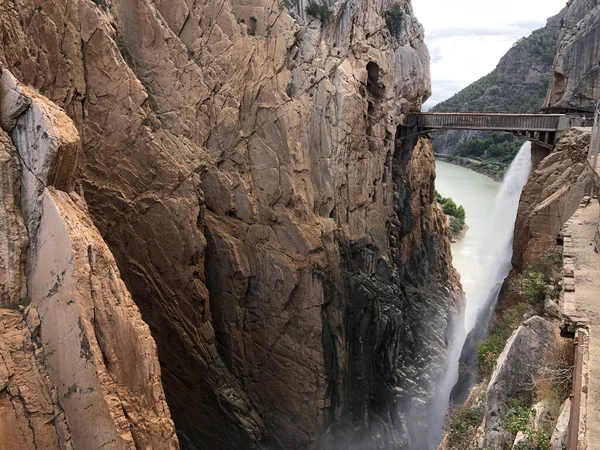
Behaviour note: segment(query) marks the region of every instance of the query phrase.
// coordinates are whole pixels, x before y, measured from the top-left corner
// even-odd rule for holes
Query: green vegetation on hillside
[[[460,234],[465,226],[466,213],[463,206],[457,206],[455,202],[450,198],[442,197],[436,190],[435,195],[437,203],[441,206],[443,211],[449,218],[450,234],[453,238]]]
[[[548,29],[545,28],[534,31],[530,36],[521,38],[514,46],[517,47],[521,47],[526,54],[529,55],[529,60],[537,63],[548,64],[553,64],[556,51],[559,33],[559,29]]]
[[[506,112],[517,113],[536,112],[541,108],[546,94],[550,78],[551,66],[555,55],[559,31],[551,28],[544,28],[535,31],[529,36],[519,40],[504,58],[507,58],[504,65],[500,65],[490,73],[465,88],[449,99],[435,106],[431,111],[440,112],[459,112],[463,111],[480,112]],[[535,67],[539,74],[539,79],[529,80],[530,71]]]
[[[502,77],[495,70],[462,90],[454,96],[433,108],[433,112],[504,112],[519,113],[536,112],[542,107],[550,78],[549,74],[541,75],[541,81],[536,83],[517,83],[513,80]]]
[[[482,172],[495,178],[499,178],[503,177],[506,171],[522,145],[522,142],[511,135],[499,133],[492,133],[488,138],[480,139],[474,139],[463,142],[459,147],[457,156],[471,159],[482,162],[478,167],[478,171]]]

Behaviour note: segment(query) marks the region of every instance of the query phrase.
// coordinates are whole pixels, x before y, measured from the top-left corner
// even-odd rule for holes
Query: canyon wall
[[[155,342],[122,280],[113,256],[91,220],[84,199],[75,192],[77,174],[81,167],[81,140],[73,122],[60,108],[31,88],[23,85],[6,69],[0,69],[0,149],[3,163],[0,190],[3,208],[0,223],[2,238],[0,250],[0,406],[0,445],[4,448],[35,449],[107,448],[120,449],[151,448],[175,449],[179,447],[163,390]]]
[[[591,133],[580,129],[572,129],[561,138],[553,152],[541,161],[537,168],[530,176],[521,196],[515,228],[512,262],[513,269],[520,272],[546,254],[553,251],[560,230],[577,209],[584,195],[589,195],[593,182],[591,170],[588,168],[587,157]]]
[[[21,193],[24,221],[16,216],[8,225],[24,243],[23,222],[40,247],[31,260],[13,250],[5,253],[26,271],[10,272],[10,297],[21,299],[23,272],[31,279],[27,292],[40,314],[66,321],[68,332],[53,326],[41,335],[51,379],[71,380],[70,368],[52,365],[58,339],[72,339],[78,326],[85,337],[94,333],[98,345],[78,353],[105,364],[124,404],[160,414],[132,414],[124,407],[136,448],[159,437],[175,447],[165,403],[150,404],[145,400],[162,397],[155,378],[160,372],[168,406],[183,448],[416,448],[424,429],[428,405],[437,378],[443,375],[446,348],[461,304],[459,281],[451,266],[447,225],[434,200],[435,163],[427,141],[400,142],[395,132],[405,113],[418,111],[430,92],[429,61],[422,30],[409,1],[398,2],[400,14],[390,15],[390,1],[337,0],[315,17],[306,14],[307,2],[180,0],[26,0],[0,3],[0,64],[31,90],[30,96],[45,96],[66,112],[81,145],[66,144],[61,163],[71,174],[56,188],[70,195],[43,189],[29,200],[29,190]],[[67,314],[70,299],[47,303],[53,286],[40,268],[67,266],[70,261],[82,261],[83,269],[54,274],[77,291],[83,278],[90,277],[95,308],[81,307],[80,318]],[[142,373],[154,382],[144,391],[127,360],[113,368],[111,352],[134,344]],[[95,236],[87,257],[112,275],[99,279],[78,243],[80,233]],[[129,291],[156,341],[160,371],[153,357],[153,339],[130,331],[145,326],[128,300]],[[77,409],[72,396],[59,402],[66,414]],[[72,436],[86,430],[69,419]],[[146,422],[147,435],[139,438],[135,427]],[[93,294],[109,283],[111,297]],[[47,248],[48,240],[64,244],[64,250]],[[67,380],[57,390],[73,390]],[[1,207],[16,210],[9,200]],[[119,268],[111,266],[111,251]],[[104,386],[103,375],[93,381]],[[53,163],[44,167],[53,175]]]
[[[553,151],[534,169],[520,195],[512,248],[512,268],[503,283],[498,283],[490,293],[493,298],[498,294],[498,302],[480,313],[476,330],[469,335],[461,359],[464,369],[456,389],[477,381],[465,399],[458,390],[452,394],[462,404],[450,413],[448,433],[440,448],[448,450],[462,448],[475,442],[479,448],[500,449],[517,447],[540,448],[551,440],[554,448],[565,448],[568,411],[573,366],[574,342],[561,334],[563,300],[568,282],[563,271],[562,251],[556,241],[565,224],[577,209],[585,196],[591,194],[593,173],[587,162],[590,129],[576,128],[564,133]]]
[[[545,102],[544,107],[562,110],[573,110],[594,111],[596,102],[600,96],[600,3],[596,0],[572,0],[564,18],[554,63],[553,74]]]

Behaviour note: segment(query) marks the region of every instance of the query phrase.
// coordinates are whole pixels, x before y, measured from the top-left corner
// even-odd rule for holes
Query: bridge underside
[[[420,135],[438,131],[453,130],[475,130],[510,133],[514,135],[522,137],[548,149],[553,149],[561,131],[567,128],[564,115],[556,114],[508,114],[486,113],[419,113],[408,115],[405,124],[400,126],[398,132],[398,138],[403,139],[407,137]]]
[[[551,150],[555,147],[557,133],[554,131],[529,131],[515,130],[493,129],[475,129],[475,130],[513,134],[515,136],[524,138],[541,146]],[[473,128],[457,128],[423,129],[410,128],[402,125],[400,125],[400,139],[418,135],[423,135],[431,133],[452,130],[473,130]]]

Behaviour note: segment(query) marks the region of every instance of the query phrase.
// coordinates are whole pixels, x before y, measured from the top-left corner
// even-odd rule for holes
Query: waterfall
[[[532,169],[531,156],[531,143],[527,141],[523,144],[508,170],[496,198],[494,218],[486,242],[482,243],[482,254],[491,255],[486,259],[482,257],[482,272],[483,276],[475,291],[475,295],[467,300],[465,315],[465,326],[467,334],[475,328],[478,316],[480,312],[495,306],[497,300],[499,288],[511,269],[512,247],[515,223],[521,193]]]
[[[464,400],[470,388],[476,381],[474,375],[467,374],[465,379],[459,378],[459,363],[474,364],[476,356],[476,342],[485,337],[490,316],[496,305],[502,284],[511,269],[512,247],[515,223],[521,193],[532,169],[531,156],[531,142],[525,142],[508,169],[496,198],[494,218],[487,234],[487,239],[480,245],[481,277],[471,295],[467,296],[464,321],[464,327],[453,336],[448,353],[445,375],[441,379],[432,398],[430,411],[429,424],[431,430],[439,430],[438,434],[433,433],[429,448],[435,449],[441,440],[444,418],[451,399],[458,401]]]

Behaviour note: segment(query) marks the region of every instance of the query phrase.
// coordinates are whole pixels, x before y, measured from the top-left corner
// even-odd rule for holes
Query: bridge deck
[[[463,129],[475,130],[504,131],[554,132],[559,130],[561,119],[564,116],[560,114],[510,114],[488,113],[416,113],[408,116],[407,125],[417,125],[420,130],[428,130]]]

